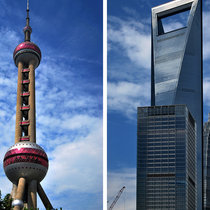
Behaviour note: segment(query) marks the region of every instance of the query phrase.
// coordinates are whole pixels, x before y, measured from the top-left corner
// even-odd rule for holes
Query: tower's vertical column
[[[17,189],[17,185],[15,184],[14,183],[12,189],[11,193],[11,197],[14,201],[16,195]]]
[[[21,95],[22,91],[22,74],[23,64],[24,63],[20,62],[18,64],[18,74],[17,91],[17,95],[16,112],[16,119],[15,136],[15,143],[19,142],[19,140],[22,135],[22,129],[19,123],[20,123],[21,120],[22,122],[22,113],[20,109],[22,105],[22,99]]]
[[[37,182],[36,180],[32,180],[29,184],[28,189],[28,206],[29,210],[30,208],[35,209],[37,208]]]
[[[29,81],[30,79],[29,88],[30,95],[29,98],[29,103],[30,107],[29,114],[29,118],[30,124],[28,129],[30,138],[30,141],[35,143],[36,141],[36,128],[35,111],[35,70],[34,66],[35,66],[33,61],[30,61],[29,66],[30,71],[29,74]]]
[[[36,123],[35,112],[36,114],[35,107],[35,66],[34,68],[35,64],[33,60],[29,62],[29,70],[30,68],[29,77],[30,82],[29,85],[29,93],[30,91],[29,102],[30,107],[29,114],[29,122],[30,120],[29,131],[30,141],[36,143]],[[36,180],[32,180],[29,184],[28,189],[28,208],[36,209],[37,207],[37,182]]]
[[[14,206],[14,210],[21,210],[23,206],[23,202],[22,201],[24,194],[25,187],[26,183],[26,179],[24,178],[20,178],[18,182],[18,185],[16,194],[15,198],[16,197],[14,201],[15,201],[16,205]]]

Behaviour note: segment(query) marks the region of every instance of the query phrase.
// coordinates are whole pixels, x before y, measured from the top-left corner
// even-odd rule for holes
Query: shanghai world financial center
[[[138,107],[137,146],[137,210],[151,209],[155,210],[162,209],[203,209],[203,168],[202,156],[203,152],[202,136],[203,132],[203,119],[202,58],[202,0],[177,0],[152,8],[152,27],[151,80],[151,107]],[[178,15],[187,16],[186,24],[184,27],[168,30],[164,23],[166,19]]]

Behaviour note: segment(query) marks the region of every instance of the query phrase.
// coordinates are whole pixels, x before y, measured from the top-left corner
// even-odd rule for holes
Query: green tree
[[[0,193],[0,210],[10,210],[11,209],[11,205],[12,201],[11,196],[12,195],[8,194],[2,199],[1,190]]]

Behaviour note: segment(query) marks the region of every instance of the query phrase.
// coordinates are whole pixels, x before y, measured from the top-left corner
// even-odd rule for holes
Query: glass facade
[[[210,114],[209,112],[208,123],[207,121],[204,125],[203,134],[204,145],[203,143],[203,162],[204,169],[203,171],[204,181],[204,210],[210,210]]]
[[[202,149],[203,103],[202,80],[202,9],[201,0],[183,0],[181,1],[172,1],[162,5],[152,8],[152,49],[151,94],[151,106],[157,106],[179,104],[186,104],[189,110],[196,122],[197,126],[197,138],[196,142],[197,146],[197,156],[198,168],[197,172],[198,200],[198,209],[202,209]],[[187,23],[181,27],[171,31],[164,31],[164,19],[170,16],[173,20],[173,15],[185,13],[184,12],[188,11]]]
[[[197,205],[196,190],[196,127],[196,123],[185,105],[172,105],[170,106],[164,106],[142,107],[138,107],[138,119],[137,136],[138,136],[137,151],[137,210],[142,210],[175,209],[179,210],[190,209],[196,209]]]

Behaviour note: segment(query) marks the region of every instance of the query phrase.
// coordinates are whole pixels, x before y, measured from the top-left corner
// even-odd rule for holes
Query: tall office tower
[[[13,200],[12,205],[15,210],[19,210],[26,206],[29,209],[37,209],[37,191],[47,210],[53,208],[46,195],[40,183],[46,175],[48,168],[48,159],[45,152],[36,142],[36,130],[35,107],[35,70],[39,65],[41,58],[41,52],[38,46],[29,40],[32,30],[29,24],[29,3],[27,0],[27,12],[26,25],[24,28],[25,40],[15,48],[13,56],[15,64],[18,68],[17,96],[16,113],[15,140],[15,144],[9,148],[4,158],[4,170],[9,180],[13,183],[12,196]]]
[[[163,209],[192,210],[197,208],[196,187],[196,125],[195,121],[185,105],[170,105],[167,106],[138,107],[138,123],[137,130],[138,134],[137,155],[137,210],[145,210],[149,209],[154,210]]]
[[[204,210],[210,210],[210,112],[208,116],[208,121],[204,124],[203,133],[203,138],[204,142],[203,147],[203,168],[204,166],[203,170],[204,190]]]
[[[189,110],[196,122],[197,126],[197,165],[198,203],[198,209],[202,209],[202,141],[203,107],[202,73],[202,0],[177,0],[152,8],[152,52],[151,93],[151,106],[181,104],[186,104]],[[173,28],[177,22],[181,22],[183,25],[178,28]]]

